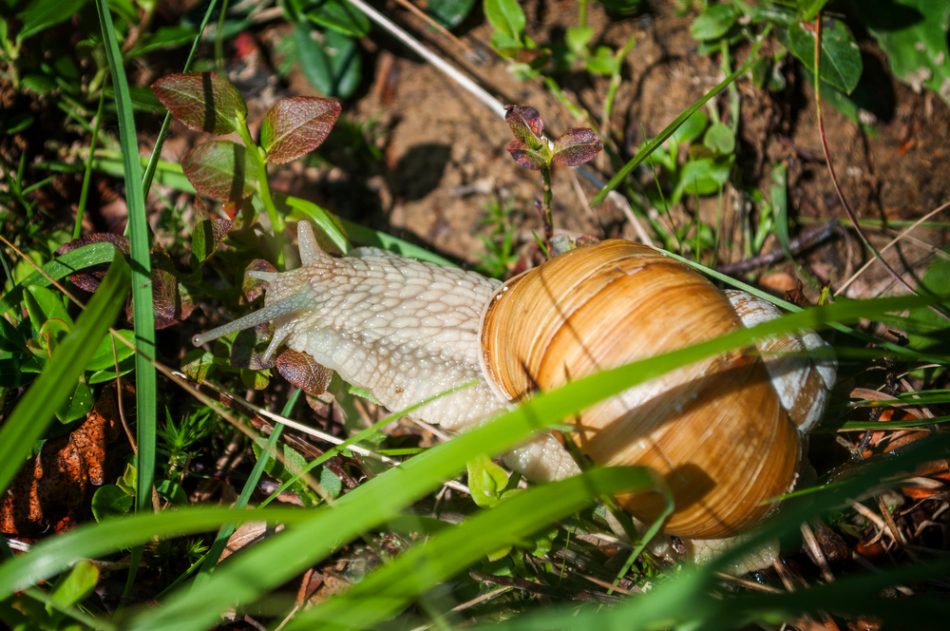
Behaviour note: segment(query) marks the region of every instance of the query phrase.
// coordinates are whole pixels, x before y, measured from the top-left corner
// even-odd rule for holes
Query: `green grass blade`
[[[141,510],[150,506],[156,454],[156,372],[152,363],[155,358],[155,337],[150,260],[149,229],[146,218],[142,172],[129,88],[107,0],[96,0],[105,51],[114,88],[120,140],[122,148],[132,271],[132,296],[136,345],[138,351],[135,357],[136,395],[137,483],[137,507]]]
[[[86,245],[55,258],[41,267],[44,273],[35,272],[15,286],[0,299],[0,315],[16,307],[21,301],[23,289],[28,286],[39,286],[44,287],[50,285],[50,281],[47,276],[55,280],[59,280],[69,275],[92,266],[111,262],[117,250],[113,244],[104,242]]]
[[[673,121],[656,136],[643,144],[632,159],[625,164],[591,200],[591,205],[596,206],[603,202],[607,195],[621,184],[628,175],[665,141],[692,115],[707,102],[725,89],[749,69],[758,57],[758,52],[768,35],[768,29],[758,39],[748,55],[744,63],[677,116]]]
[[[454,527],[445,530],[413,548],[371,574],[346,592],[299,615],[287,629],[303,629],[322,624],[358,629],[365,629],[384,621],[430,589],[448,580],[492,551],[516,544],[545,527],[584,508],[600,495],[613,495],[625,491],[644,491],[656,488],[656,479],[646,468],[629,467],[590,470],[582,474],[556,483],[538,486],[518,494]]]
[[[271,453],[276,451],[278,442],[283,432],[284,425],[278,424],[273,429],[267,443],[267,449],[262,450],[237,499],[233,505],[237,508],[242,508],[247,505],[263,474],[271,457]],[[216,567],[221,554],[227,544],[228,539],[235,530],[234,524],[228,524],[220,529],[202,564],[200,574],[210,574]],[[298,388],[290,396],[281,411],[281,416],[289,417],[301,395],[303,391]]]
[[[5,561],[0,567],[0,601],[18,591],[50,578],[68,569],[79,559],[99,557],[143,544],[155,538],[166,538],[204,532],[226,524],[259,521],[292,525],[301,524],[314,517],[314,512],[293,508],[241,509],[214,507],[189,507],[160,513],[144,513],[83,525],[65,534],[48,538],[37,544],[28,552]]]
[[[19,402],[0,430],[0,490],[8,487],[59,408],[66,401],[98,345],[121,310],[127,296],[129,281],[129,267],[121,256],[113,261],[105,278],[72,329],[57,348],[43,371]]]
[[[320,509],[316,518],[301,527],[290,529],[228,561],[206,582],[190,590],[178,589],[162,606],[144,611],[136,620],[136,629],[202,629],[215,624],[221,612],[238,604],[247,604],[324,558],[361,533],[381,525],[411,503],[437,488],[442,482],[463,470],[466,463],[479,454],[496,454],[524,441],[530,435],[603,399],[689,363],[751,344],[756,340],[804,328],[818,328],[832,321],[848,321],[925,304],[928,299],[913,295],[908,297],[843,302],[792,314],[683,349],[597,373],[535,397],[487,423],[423,453],[369,481],[337,501],[333,507]]]

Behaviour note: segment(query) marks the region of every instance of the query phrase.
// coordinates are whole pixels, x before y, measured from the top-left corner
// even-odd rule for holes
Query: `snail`
[[[308,222],[297,227],[301,267],[285,272],[247,272],[267,284],[266,307],[193,338],[196,345],[266,322],[274,323],[274,332],[263,358],[268,361],[282,345],[307,354],[349,383],[368,389],[386,408],[400,409],[475,379],[476,385],[437,399],[414,412],[414,417],[459,432],[539,389],[551,389],[571,379],[708,339],[780,315],[772,305],[743,292],[722,292],[700,274],[649,247],[616,239],[572,250],[504,283],[471,272],[404,258],[376,248],[358,248],[345,257],[333,257],[320,249]],[[641,464],[659,471],[672,491],[676,508],[663,527],[666,533],[694,539],[731,538],[763,518],[772,508],[764,501],[792,489],[801,459],[801,439],[823,412],[835,375],[834,360],[816,360],[813,351],[827,346],[816,333],[806,332],[763,341],[756,352],[738,351],[692,364],[630,389],[591,408],[572,420],[577,445],[596,465]],[[578,471],[577,464],[555,437],[545,434],[507,454],[506,462],[531,480],[557,480]],[[640,520],[652,520],[664,507],[655,492],[618,497],[620,504]]]

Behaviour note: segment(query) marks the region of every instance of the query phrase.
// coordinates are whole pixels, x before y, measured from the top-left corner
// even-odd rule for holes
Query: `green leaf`
[[[697,110],[684,121],[670,136],[669,142],[672,147],[690,143],[701,135],[706,128],[708,121],[706,114],[702,110]]]
[[[282,164],[303,156],[315,149],[325,141],[341,112],[341,105],[339,100],[315,97],[289,97],[278,100],[267,113],[262,124],[261,133],[261,145],[266,152],[268,161],[275,164]]]
[[[502,491],[506,488],[509,478],[508,473],[487,456],[481,454],[467,463],[468,486],[471,491],[472,498],[476,505],[482,508],[488,508],[496,505],[501,498]]]
[[[858,84],[863,68],[860,50],[849,29],[842,21],[835,19],[823,21],[821,55],[821,80],[849,95]],[[788,29],[789,45],[793,55],[813,74],[815,69],[814,59],[815,43],[816,39],[812,23],[795,23]]]
[[[320,469],[320,477],[319,482],[324,491],[332,498],[337,498],[342,491],[342,479],[327,467],[325,466]]]
[[[930,0],[895,0],[891,2],[876,2],[862,3],[853,13],[854,17],[863,22],[887,55],[888,62],[895,76],[917,90],[923,86],[937,93],[950,106],[950,48],[948,44],[947,33],[950,26],[950,3]]]
[[[125,302],[129,285],[129,268],[123,257],[116,257],[105,278],[70,332],[58,347],[43,371],[19,402],[0,428],[0,489],[6,489],[31,451],[34,443],[43,433],[57,411],[70,395],[75,384],[98,344],[120,312]]]
[[[213,73],[193,73],[187,74],[173,73],[160,78],[151,85],[151,90],[159,100],[172,114],[176,119],[193,129],[220,135],[237,131],[239,119],[246,117],[247,109],[245,102],[235,86],[225,78]]]
[[[470,13],[475,4],[475,0],[428,0],[426,4],[426,12],[440,24],[447,29],[451,29],[461,24]]]
[[[691,35],[698,40],[703,41],[715,40],[725,35],[736,22],[739,16],[739,10],[731,4],[713,4],[708,6],[693,22],[690,28]]]
[[[594,33],[593,28],[586,26],[572,26],[567,29],[565,36],[565,41],[570,51],[577,55],[582,55],[586,54],[588,45],[592,38]]]
[[[214,140],[195,146],[182,160],[181,165],[187,178],[199,193],[223,201],[239,201],[253,193],[257,180],[255,164],[243,146],[230,141]]]
[[[93,395],[91,387],[83,382],[78,382],[62,406],[56,412],[56,417],[62,423],[68,423],[83,417],[87,414],[92,407],[93,401]]]
[[[359,38],[368,34],[370,27],[369,19],[359,10],[347,2],[339,0],[324,0],[314,8],[306,12],[306,18],[318,25],[330,29],[348,37]]]
[[[523,35],[526,24],[525,14],[516,0],[484,0],[483,7],[486,16],[495,31],[520,42]]]
[[[17,36],[17,40],[21,41],[68,19],[81,10],[88,0],[63,0],[59,1],[39,0],[31,0],[17,16],[22,26]]]
[[[127,58],[135,58],[158,50],[171,49],[177,48],[192,41],[196,36],[196,30],[190,26],[167,26],[156,29],[154,33],[146,33],[129,53]]]
[[[706,131],[703,140],[703,144],[712,151],[720,155],[726,156],[732,154],[735,149],[735,136],[732,130],[726,125],[720,122],[712,124]]]
[[[97,347],[93,355],[86,366],[85,370],[90,371],[104,370],[114,368],[116,358],[120,362],[134,355],[134,350],[127,345],[119,341],[114,341],[115,357],[113,354],[113,336],[110,335],[103,338]],[[118,332],[121,337],[130,342],[134,341],[134,332],[127,329],[121,329]]]
[[[107,484],[97,489],[92,498],[91,503],[91,508],[93,515],[97,522],[101,522],[107,518],[123,516],[127,514],[131,511],[133,503],[133,497],[117,486],[111,484]]]
[[[82,560],[77,563],[69,573],[56,586],[51,594],[51,600],[56,604],[62,607],[70,607],[80,602],[90,595],[95,588],[99,580],[99,570],[96,564],[87,560]]]
[[[679,202],[683,195],[694,195],[699,196],[712,194],[718,192],[728,179],[731,168],[731,162],[719,162],[709,158],[689,160],[684,166],[680,174],[680,178],[672,195],[673,204]]]
[[[621,61],[607,46],[598,46],[593,55],[587,59],[586,66],[588,70],[593,73],[605,76],[610,76],[618,73]]]
[[[309,83],[321,93],[327,95],[346,99],[353,94],[358,86],[361,76],[361,61],[356,41],[333,30],[325,31],[320,42],[314,40],[311,30],[304,22],[298,22],[292,36],[293,54]]]
[[[785,165],[781,163],[773,167],[771,174],[769,189],[770,201],[773,213],[775,234],[781,245],[787,252],[790,248],[790,240],[788,222],[789,221],[787,187],[787,170]]]

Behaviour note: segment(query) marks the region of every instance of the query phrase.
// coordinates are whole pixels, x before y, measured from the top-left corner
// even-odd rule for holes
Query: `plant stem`
[[[98,134],[101,126],[101,122],[103,114],[105,90],[101,90],[91,138],[88,157],[84,165],[84,171],[74,227],[73,232],[73,239],[77,239],[80,237],[85,208],[87,203],[92,171],[92,164],[98,140]]]
[[[552,204],[553,194],[551,180],[551,166],[547,165],[541,168],[541,172],[543,183],[543,200],[544,222],[544,234],[546,244],[550,250],[551,241],[553,237],[553,221]]]
[[[276,208],[270,191],[267,173],[267,166],[263,151],[253,140],[244,117],[239,115],[238,119],[237,130],[245,146],[246,150],[254,162],[257,169],[258,188],[260,193],[261,199],[275,235],[283,234],[284,223]]]

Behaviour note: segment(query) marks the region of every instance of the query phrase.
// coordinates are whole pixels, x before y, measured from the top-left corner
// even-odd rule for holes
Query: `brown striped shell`
[[[599,465],[635,464],[651,467],[662,475],[673,493],[677,508],[664,529],[671,534],[699,538],[730,537],[760,519],[772,508],[765,500],[783,494],[793,486],[801,454],[799,433],[783,407],[762,360],[754,352],[738,351],[690,365],[636,387],[589,409],[573,421],[579,449]],[[516,278],[501,288],[485,310],[482,329],[483,367],[495,391],[509,399],[519,399],[536,389],[549,390],[571,379],[723,335],[744,325],[728,298],[701,275],[645,246],[623,241],[607,241],[594,246],[574,250]],[[618,498],[625,508],[644,521],[655,518],[663,504],[655,494],[636,494]]]

